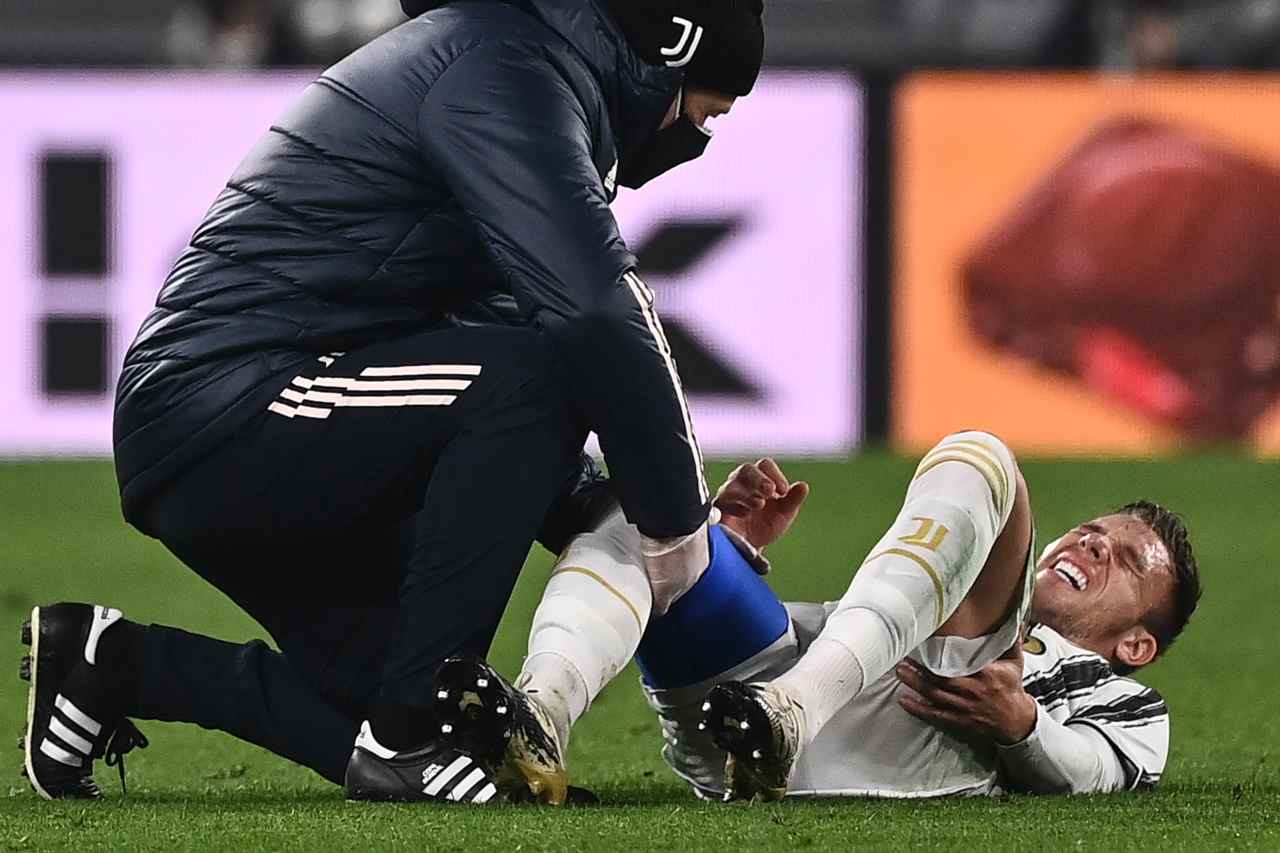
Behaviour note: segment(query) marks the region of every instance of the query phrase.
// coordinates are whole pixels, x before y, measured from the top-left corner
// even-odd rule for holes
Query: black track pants
[[[451,653],[486,653],[524,559],[555,498],[577,477],[582,434],[565,410],[541,336],[525,329],[471,328],[431,331],[317,361],[243,432],[158,494],[143,513],[140,526],[262,624],[280,648],[279,654],[259,644],[234,645],[154,625],[145,634],[139,718],[194,722],[254,742],[339,782],[359,723],[376,699],[417,706],[428,704],[435,666]]]

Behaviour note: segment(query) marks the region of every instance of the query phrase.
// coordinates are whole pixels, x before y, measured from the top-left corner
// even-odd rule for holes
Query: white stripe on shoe
[[[474,803],[485,803],[492,799],[497,793],[496,787],[491,783],[486,783],[471,800]]]
[[[355,747],[363,749],[384,760],[392,759],[397,755],[396,751],[384,746],[377,741],[373,734],[370,722],[366,720],[362,724],[355,743]]]
[[[96,665],[96,651],[102,635],[105,630],[124,617],[122,612],[118,609],[95,605],[94,614],[84,651],[84,656],[87,663],[91,665]]]
[[[429,796],[435,796],[453,779],[464,770],[474,764],[468,756],[460,756],[435,776],[424,788],[424,793]]]
[[[484,771],[478,767],[474,767],[472,771],[457,784],[452,789],[446,796],[447,799],[457,802],[461,802],[465,794],[471,790],[477,783],[484,779],[485,775]]]
[[[87,740],[63,724],[56,716],[51,716],[49,726],[49,731],[60,740],[85,756],[89,756],[92,752],[92,744]]]
[[[102,725],[83,712],[73,703],[60,693],[55,700],[55,707],[72,722],[84,731],[95,737],[102,731]]]
[[[626,272],[624,279],[639,307],[669,374],[683,420],[685,431],[684,438],[689,447],[694,465],[700,500],[704,502],[710,498],[703,470],[703,462],[701,450],[695,435],[686,399],[669,343],[657,314],[653,309],[654,294],[635,272]]]
[[[40,752],[58,762],[71,767],[79,767],[83,766],[82,759],[78,756],[63,749],[46,738],[42,740],[40,747]]]

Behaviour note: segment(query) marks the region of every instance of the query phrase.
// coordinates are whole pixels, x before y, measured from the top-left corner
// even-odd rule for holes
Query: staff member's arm
[[[1128,788],[1126,771],[1119,755],[1108,739],[1092,727],[1064,725],[1052,719],[1023,688],[1023,662],[1020,644],[1006,655],[970,677],[946,678],[933,674],[908,658],[900,663],[896,671],[900,680],[916,692],[900,696],[899,703],[910,714],[959,737],[993,743],[997,748],[1004,777],[1014,789],[1041,794],[1107,792]]]
[[[621,238],[592,153],[592,123],[586,111],[602,111],[597,91],[557,68],[545,46],[509,41],[480,44],[455,60],[433,85],[421,106],[417,131],[423,154],[441,172],[508,281],[523,312],[550,336],[566,371],[572,399],[589,426],[598,433],[624,512],[646,537],[649,556],[676,555],[676,561],[705,567],[705,524],[711,507],[699,450],[678,373],[648,288],[634,272],[635,260]]]

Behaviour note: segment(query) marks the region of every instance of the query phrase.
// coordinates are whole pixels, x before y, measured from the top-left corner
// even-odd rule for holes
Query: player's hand
[[[753,463],[741,465],[732,472],[717,493],[714,504],[722,514],[721,524],[733,530],[759,550],[776,541],[790,528],[810,491],[808,483],[802,482],[790,483],[774,460],[766,458]]]
[[[898,678],[915,692],[901,695],[898,703],[909,714],[959,737],[1010,745],[1024,740],[1034,729],[1038,712],[1036,702],[1023,688],[1023,656],[1020,640],[1004,655],[972,676],[949,678],[936,675],[910,659],[904,659],[895,670]]]

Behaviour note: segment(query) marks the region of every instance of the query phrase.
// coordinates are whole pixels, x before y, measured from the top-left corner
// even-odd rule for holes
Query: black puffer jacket
[[[465,306],[507,304],[503,322],[531,323],[550,336],[582,420],[598,432],[621,500],[631,520],[652,536],[670,536],[692,531],[706,516],[708,498],[679,382],[647,288],[629,273],[635,265],[609,209],[618,153],[655,129],[679,86],[678,73],[640,61],[592,0],[458,0],[401,25],[328,70],[266,134],[237,169],[176,264],[126,358],[118,388],[115,428],[117,469],[127,518],[159,487],[263,410],[302,364],[330,351],[343,351],[440,323]]]

